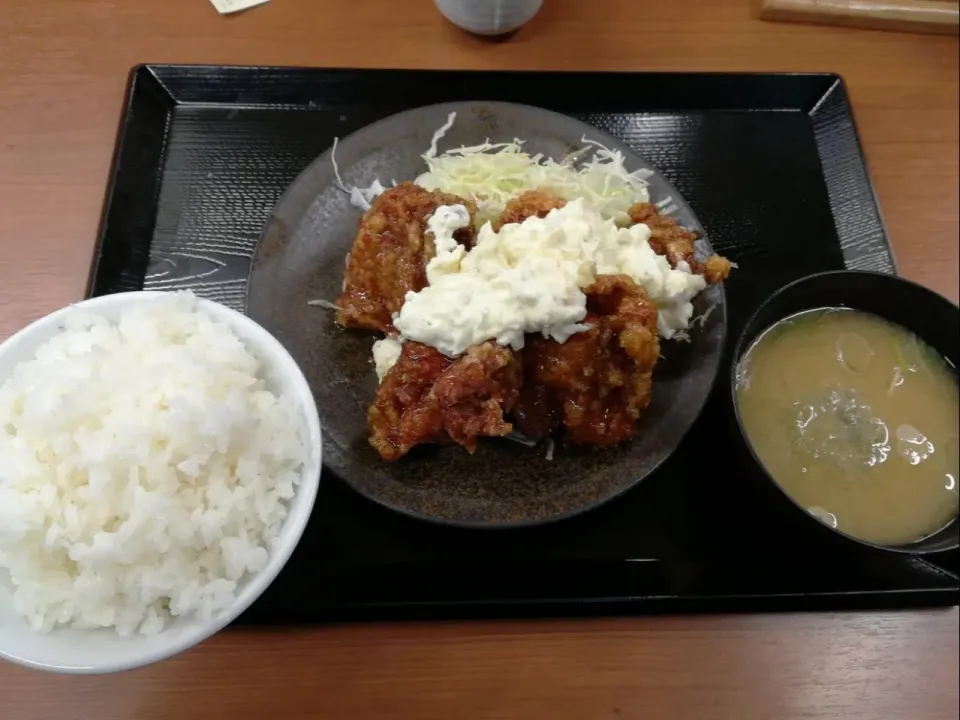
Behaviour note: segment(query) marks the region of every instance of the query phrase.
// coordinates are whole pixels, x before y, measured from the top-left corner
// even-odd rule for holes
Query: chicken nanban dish
[[[529,444],[556,439],[583,446],[610,448],[631,438],[650,400],[662,342],[687,340],[694,318],[693,300],[704,288],[725,281],[734,265],[722,256],[696,257],[696,233],[678,224],[663,207],[651,203],[643,171],[627,172],[621,154],[590,142],[591,157],[555,161],[525,154],[519,142],[456,149],[438,156],[434,150],[423,156],[428,170],[413,182],[350,189],[353,202],[365,210],[346,263],[341,294],[335,303],[337,323],[346,328],[379,332],[373,351],[379,386],[368,411],[369,442],[384,460],[394,461],[423,444],[456,444],[473,453],[481,437],[509,437]]]

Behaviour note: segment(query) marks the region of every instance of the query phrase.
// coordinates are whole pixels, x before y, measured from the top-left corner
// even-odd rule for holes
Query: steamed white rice
[[[60,624],[83,628],[114,627],[119,634],[159,632],[171,617],[195,613],[205,618],[230,604],[245,576],[263,569],[282,526],[307,456],[302,414],[292,399],[274,394],[266,388],[259,362],[228,327],[197,310],[193,294],[179,293],[130,307],[116,324],[79,309],[68,314],[64,331],[39,348],[33,360],[21,363],[0,387],[0,577],[5,569],[14,588],[12,607],[36,629],[45,632]]]

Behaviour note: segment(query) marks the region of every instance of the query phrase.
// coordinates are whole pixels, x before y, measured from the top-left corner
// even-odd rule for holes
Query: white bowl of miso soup
[[[960,317],[957,306],[926,288],[893,276],[867,272],[843,271],[814,275],[788,285],[771,297],[749,322],[738,344],[732,382],[738,421],[748,447],[768,475],[793,504],[837,533],[875,547],[919,554],[958,547],[958,509],[960,398],[956,366]]]

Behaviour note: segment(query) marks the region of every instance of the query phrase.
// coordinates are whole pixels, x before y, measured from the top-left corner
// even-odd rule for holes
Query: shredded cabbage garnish
[[[503,437],[507,440],[529,447],[534,447],[537,445],[537,441],[529,439],[517,431],[515,430]]]
[[[425,158],[432,158],[436,156],[438,149],[438,143],[445,135],[455,122],[457,113],[452,111],[448,116],[446,123],[435,131],[432,137],[430,147],[423,156]]]
[[[514,142],[493,144],[488,141],[479,145],[457,148],[438,155],[438,144],[455,122],[457,113],[451,111],[445,123],[434,132],[429,147],[422,157],[428,169],[413,182],[428,190],[439,190],[474,201],[478,207],[476,227],[500,217],[507,202],[529,190],[547,190],[566,200],[582,199],[605,218],[622,225],[629,224],[628,210],[634,203],[650,201],[646,180],[653,173],[646,169],[627,171],[622,153],[584,136],[582,147],[558,161],[539,154],[531,155],[523,151],[524,141],[515,138]],[[377,178],[368,187],[348,186],[342,180],[336,160],[337,139],[335,137],[331,158],[338,186],[349,196],[352,205],[363,211],[369,210],[374,199],[386,190]],[[672,200],[668,198],[660,202],[661,211],[670,212],[675,206],[666,207]]]
[[[545,460],[550,461],[554,460],[555,447],[555,443],[552,438],[548,438],[546,442],[546,447]]]
[[[336,304],[325,299],[308,300],[306,305],[311,306],[320,307],[326,309],[334,311],[339,311],[340,309]]]
[[[365,212],[371,208],[371,202],[377,197],[385,191],[385,189],[378,179],[374,179],[370,186],[366,187],[350,186],[346,186],[341,177],[336,159],[336,151],[339,139],[335,136],[331,153],[331,159],[337,183],[343,192],[348,193],[350,204],[359,209]]]
[[[478,205],[477,227],[499,217],[508,201],[529,190],[538,189],[547,190],[566,200],[581,198],[606,219],[612,219],[618,224],[629,224],[628,210],[634,203],[650,201],[646,180],[652,172],[644,169],[631,172],[624,167],[624,155],[584,136],[584,147],[557,161],[539,154],[531,155],[523,151],[523,140],[494,144],[488,142],[478,145],[453,149],[439,155],[426,153],[422,156],[429,170],[414,181],[426,189],[451,193],[474,201]]]

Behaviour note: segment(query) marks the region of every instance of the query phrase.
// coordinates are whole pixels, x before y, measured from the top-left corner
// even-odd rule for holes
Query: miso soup
[[[871,314],[845,309],[817,309],[787,318],[766,331],[749,349],[737,369],[737,397],[742,423],[752,447],[769,473],[794,500],[824,522],[858,538],[881,545],[896,545],[916,541],[941,529],[958,513],[958,454],[958,387],[955,369],[908,330]]]

